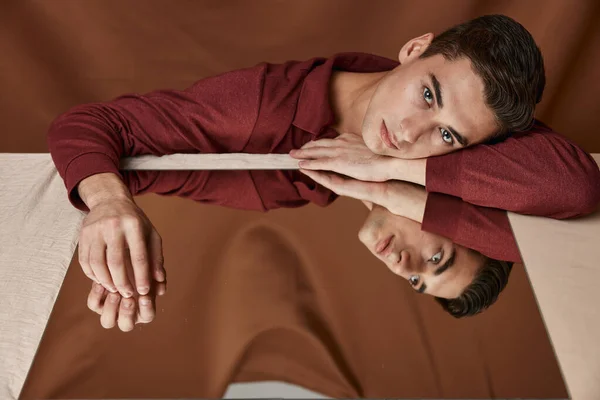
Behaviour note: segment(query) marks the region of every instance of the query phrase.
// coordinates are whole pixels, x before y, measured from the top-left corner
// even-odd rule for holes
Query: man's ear
[[[398,59],[401,64],[406,63],[406,62],[419,57],[427,48],[431,43],[434,37],[434,33],[428,33],[421,36],[412,39],[407,42],[402,48],[399,53]]]

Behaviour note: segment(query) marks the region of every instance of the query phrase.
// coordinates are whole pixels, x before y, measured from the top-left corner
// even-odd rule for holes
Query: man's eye
[[[432,104],[433,100],[433,95],[431,91],[426,87],[425,87],[423,91],[423,97],[428,104]]]
[[[447,130],[443,128],[440,128],[440,131],[442,139],[445,143],[449,144],[453,144],[454,141],[452,136],[450,132]]]
[[[419,282],[419,277],[416,275],[414,275],[409,278],[409,281],[412,286],[416,286]]]
[[[432,256],[430,260],[435,264],[438,264],[441,260],[443,255],[441,251],[439,252],[433,256]]]

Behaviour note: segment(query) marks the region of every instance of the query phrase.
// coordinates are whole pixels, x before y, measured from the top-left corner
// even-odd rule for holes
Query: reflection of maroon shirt
[[[329,127],[335,119],[329,103],[329,82],[332,71],[375,72],[393,69],[399,63],[379,56],[357,53],[349,53],[301,62],[293,61],[282,64],[265,63],[201,80],[184,91],[164,90],[142,95],[126,95],[109,102],[76,106],[53,122],[48,134],[48,146],[60,176],[64,179],[72,204],[79,209],[88,211],[74,187],[83,179],[97,173],[112,172],[120,175],[134,195],[150,192],[184,197],[211,204],[262,211],[280,207],[297,207],[310,202],[326,206],[337,196],[297,171],[118,171],[119,158],[146,154],[161,155],[179,153],[286,153],[314,139],[337,137],[337,132]],[[478,146],[447,155],[430,158],[427,162],[426,189],[430,192],[422,229],[447,236],[455,242],[496,258],[515,261],[521,261],[505,212],[487,207],[557,218],[564,218],[590,213],[600,198],[600,173],[594,160],[575,145],[540,124],[532,131],[491,146]]]

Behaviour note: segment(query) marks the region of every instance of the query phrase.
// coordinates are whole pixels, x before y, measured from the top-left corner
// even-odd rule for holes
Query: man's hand
[[[84,219],[79,239],[79,261],[85,274],[91,279],[113,293],[118,293],[127,299],[135,293],[133,282],[138,294],[145,295],[149,293],[151,284],[151,274],[156,282],[164,282],[167,276],[163,266],[162,239],[145,214],[135,203],[132,199],[124,197],[109,198],[93,203],[88,214]]]
[[[92,287],[88,296],[87,304],[89,309],[100,315],[100,321],[102,326],[107,329],[110,329],[117,325],[121,331],[126,332],[133,330],[135,324],[141,323],[144,324],[149,323],[155,318],[156,312],[155,302],[157,294],[159,297],[166,292],[166,282],[155,284],[151,293],[147,295],[140,296],[136,295],[131,298],[124,298],[117,293],[109,293],[103,286],[96,283],[92,283]]]
[[[320,184],[341,196],[351,197],[360,200],[381,205],[385,200],[386,192],[389,187],[388,182],[367,182],[343,176],[336,173],[323,171],[316,171],[300,169],[300,172],[308,176],[316,182]]]
[[[365,182],[360,180],[344,177],[332,172],[314,171],[301,169],[300,171],[308,176],[316,182],[326,187],[338,195],[350,197],[360,200],[366,203],[373,203],[388,209],[391,213],[405,217],[413,220],[422,223],[427,199],[427,193],[424,187],[407,182],[399,181],[373,182]]]
[[[381,182],[393,179],[393,170],[394,158],[375,154],[366,145],[361,137],[351,134],[343,134],[334,139],[321,139],[307,143],[301,149],[293,150],[289,153],[291,157],[304,160],[298,163],[301,168],[312,170],[324,170],[331,171],[364,181]]]

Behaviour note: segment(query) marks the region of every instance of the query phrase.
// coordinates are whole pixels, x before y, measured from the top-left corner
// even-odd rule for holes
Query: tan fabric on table
[[[567,387],[573,399],[600,399],[600,317],[598,294],[600,280],[600,210],[593,215],[570,221],[561,221],[509,213],[509,218],[541,311],[566,382]],[[594,154],[594,157],[600,166],[600,154]]]
[[[18,397],[32,362],[76,246],[81,220],[85,214],[65,202],[66,191],[63,182],[56,171],[49,154],[33,155],[20,155],[0,154],[0,181],[2,185],[0,192],[0,399],[14,399]]]

